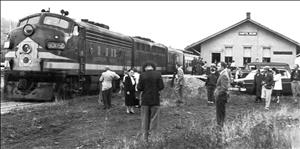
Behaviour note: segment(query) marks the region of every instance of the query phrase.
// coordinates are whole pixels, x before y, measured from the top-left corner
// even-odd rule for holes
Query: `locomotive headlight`
[[[30,36],[34,33],[34,29],[32,25],[28,24],[23,27],[23,32],[25,36]]]
[[[65,49],[65,44],[60,42],[48,42],[47,44],[47,48],[50,49]]]
[[[22,50],[26,53],[27,53],[27,54],[31,52],[32,50],[31,46],[27,44],[25,44],[22,46]]]
[[[23,59],[23,63],[27,64],[28,62],[29,64],[30,59],[28,57],[24,57]]]

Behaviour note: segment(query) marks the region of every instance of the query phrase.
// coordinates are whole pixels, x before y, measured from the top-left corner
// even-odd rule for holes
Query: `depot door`
[[[221,54],[219,53],[212,53],[212,58],[211,56],[212,60],[211,58],[212,62],[211,60],[212,63],[216,63],[220,62],[221,58]]]

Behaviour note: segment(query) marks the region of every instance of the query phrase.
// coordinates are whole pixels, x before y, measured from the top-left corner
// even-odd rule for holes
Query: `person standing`
[[[235,70],[236,69],[236,65],[234,60],[231,61],[233,62],[229,65],[231,70]]]
[[[133,75],[134,73],[133,69],[129,69],[131,70],[128,70],[128,74],[129,75],[125,76],[124,86],[125,98],[126,111],[129,115],[129,113],[133,114],[135,113],[133,109],[133,108],[135,105],[135,99],[136,101],[135,93],[135,89],[136,83],[135,79]]]
[[[207,62],[205,60],[202,67],[203,69],[203,71],[201,75],[206,73],[207,69]]]
[[[215,67],[211,67],[210,72],[210,73],[207,78],[205,85],[207,90],[207,97],[208,99],[207,104],[210,105],[215,103],[214,90],[215,92],[218,76],[218,72],[217,74],[216,69]]]
[[[128,74],[128,72],[124,67],[123,72],[123,76],[121,81],[120,82],[120,89],[119,94],[122,94],[124,91],[124,86],[125,78]]]
[[[216,114],[217,124],[221,127],[223,127],[224,122],[225,118],[225,105],[227,102],[229,96],[228,91],[229,86],[230,88],[230,80],[229,75],[227,70],[227,66],[225,62],[219,62],[217,66],[217,68],[220,73],[220,74],[217,80],[216,89],[214,95],[215,93],[216,101]]]
[[[296,103],[298,102],[298,98],[300,97],[296,98],[298,97],[296,96],[300,96],[300,76],[299,65],[297,64],[295,64],[294,69],[291,74],[291,83],[292,91],[295,104]]]
[[[274,97],[275,95],[274,100],[275,101],[278,103],[280,102],[280,99],[279,98],[281,94],[282,88],[282,82],[281,75],[279,70],[275,68],[274,71],[275,71],[274,80],[275,82],[273,90],[274,92]]]
[[[175,77],[175,94],[177,98],[177,101],[176,101],[178,105],[182,103],[184,103],[183,98],[183,93],[184,77],[184,73],[181,65],[179,64],[177,64],[176,67],[177,69],[177,73]]]
[[[274,81],[272,72],[271,71],[269,66],[265,66],[264,69],[265,72],[263,73],[262,82],[262,91],[261,98],[265,99],[265,109],[268,110],[269,110],[270,103],[271,99],[272,90]]]
[[[140,107],[141,96],[141,92],[140,91],[139,92],[137,88],[139,81],[140,74],[138,72],[136,68],[133,69],[134,72],[133,77],[134,77],[136,82],[135,89],[136,93],[135,91],[136,101],[135,106],[138,107]]]
[[[234,78],[237,79],[241,78],[242,74],[241,73],[241,69],[242,68],[238,67],[237,66]]]
[[[102,87],[101,87],[103,103],[104,105],[104,109],[110,109],[111,107],[111,102],[112,86],[112,81],[115,80],[119,79],[120,77],[119,75],[112,71],[110,69],[107,65],[105,68],[105,73],[104,71],[99,79],[100,82],[102,82]]]
[[[263,75],[261,73],[259,68],[258,70],[257,68],[256,73],[254,77],[253,92],[256,96],[255,101],[256,103],[261,102],[262,102],[261,96],[262,86],[262,79]]]
[[[164,88],[164,84],[162,78],[161,73],[155,70],[155,65],[152,63],[146,63],[143,68],[144,72],[142,73],[141,73],[139,82],[138,87],[138,91],[142,91],[141,112],[141,120],[142,126],[141,126],[143,138],[146,141],[148,141],[148,137],[150,132],[156,129],[158,125],[159,110],[160,102],[160,91]]]

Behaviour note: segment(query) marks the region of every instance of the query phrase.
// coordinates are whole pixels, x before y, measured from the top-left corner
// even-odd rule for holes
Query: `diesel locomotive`
[[[124,69],[128,69],[134,67],[140,72],[145,62],[153,62],[163,74],[172,74],[175,70],[175,64],[178,63],[184,66],[184,53],[180,50],[167,47],[164,45],[142,37],[133,37],[125,35],[109,30],[109,26],[84,19],[78,22],[68,17],[68,12],[63,10],[59,14],[48,11],[42,10],[41,13],[30,15],[19,20],[17,27],[10,32],[4,46],[8,51],[5,57],[6,69],[4,77],[5,82],[4,95],[6,99],[50,100],[77,94],[86,94],[92,91],[99,91],[99,76],[104,70],[105,66],[109,66],[114,71],[122,76]],[[118,84],[118,82],[113,83]]]

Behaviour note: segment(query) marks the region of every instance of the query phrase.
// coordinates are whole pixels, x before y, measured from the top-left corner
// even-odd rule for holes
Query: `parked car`
[[[253,63],[248,63],[242,71],[243,76],[247,76],[247,74],[251,72],[253,70],[257,69],[261,69],[266,66],[270,66],[268,67],[273,68],[275,67],[277,69],[284,69],[288,71],[290,74],[291,72],[291,70],[289,64],[285,63],[273,62],[251,62]]]
[[[251,94],[253,91],[254,77],[256,73],[256,70],[252,70],[245,78],[237,79],[234,80],[232,84],[233,86],[239,88],[239,91],[249,93]],[[291,75],[289,70],[283,69],[278,69],[280,72],[282,76],[282,85],[283,89],[282,92],[284,95],[288,95],[292,94],[291,85],[290,77]],[[263,69],[260,70],[263,71]]]

